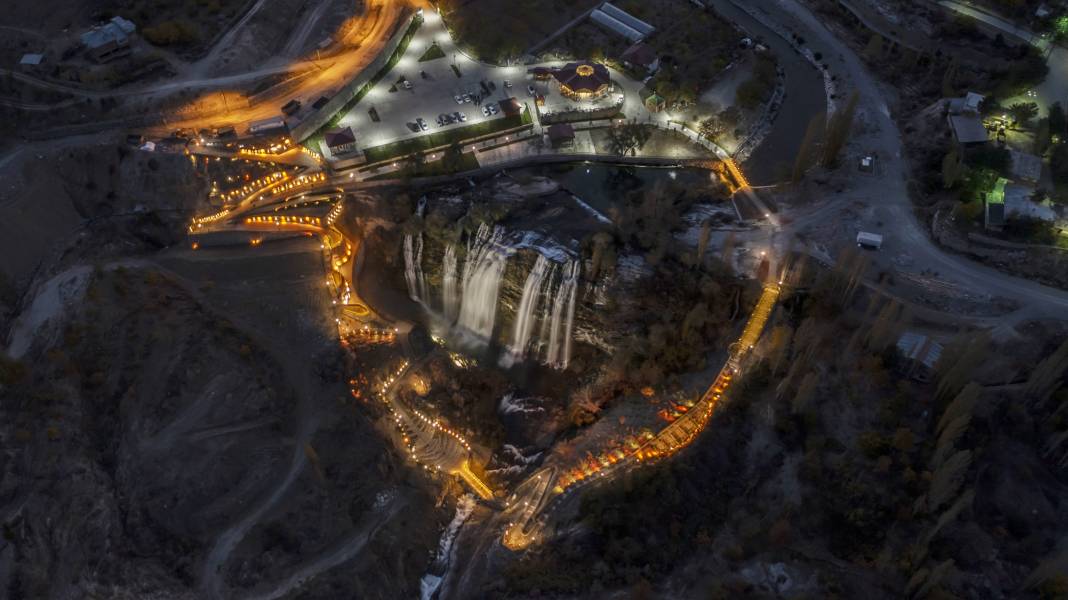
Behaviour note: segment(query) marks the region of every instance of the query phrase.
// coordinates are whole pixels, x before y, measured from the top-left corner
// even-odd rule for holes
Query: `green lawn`
[[[436,42],[429,47],[419,59],[419,63],[446,57],[443,51]]]
[[[368,164],[383,161],[410,154],[486,135],[531,123],[530,111],[526,110],[520,115],[501,118],[440,132],[433,133],[365,149],[364,153]]]

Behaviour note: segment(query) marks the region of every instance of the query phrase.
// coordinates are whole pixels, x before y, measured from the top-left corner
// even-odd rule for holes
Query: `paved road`
[[[965,2],[961,2],[954,0],[939,0],[938,4],[951,11],[968,16],[1013,37],[1034,45],[1042,51],[1047,51],[1051,46],[1049,41],[1025,28],[1019,27],[1006,19],[995,14],[984,7],[977,7]]]
[[[875,176],[855,179],[856,187],[845,193],[849,200],[863,202],[881,224],[886,241],[882,251],[873,255],[883,269],[921,273],[928,270],[936,271],[938,278],[970,290],[989,293],[1018,301],[1035,316],[1062,318],[1068,313],[1068,292],[1014,277],[946,252],[931,241],[926,228],[915,216],[906,186],[906,168],[900,135],[880,88],[853,52],[826,28],[820,20],[795,0],[763,0],[756,4],[763,18],[783,20],[787,27],[801,26],[808,30],[819,45],[827,49],[824,53],[833,69],[848,75],[847,90],[850,85],[860,93],[859,113],[869,120],[869,127],[857,134],[852,144],[878,153],[884,169]],[[784,235],[775,236],[775,247],[784,252],[798,228],[785,225]],[[834,192],[826,194],[825,201],[836,202],[843,198]]]

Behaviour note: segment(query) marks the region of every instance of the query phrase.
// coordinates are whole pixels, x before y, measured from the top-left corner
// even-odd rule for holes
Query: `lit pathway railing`
[[[571,487],[607,474],[611,470],[622,467],[632,460],[640,461],[665,457],[678,451],[693,441],[708,423],[716,408],[728,391],[732,382],[739,372],[741,361],[755,345],[763,331],[779,297],[781,290],[779,282],[765,285],[761,296],[753,310],[738,340],[731,346],[730,355],[714,381],[691,410],[637,447],[631,449],[617,460],[603,458],[597,462],[598,468],[564,471],[556,480],[553,490],[557,496]],[[544,508],[543,503],[535,510],[528,510],[506,528],[502,541],[511,550],[522,550],[538,537],[537,532],[532,532],[532,525]]]

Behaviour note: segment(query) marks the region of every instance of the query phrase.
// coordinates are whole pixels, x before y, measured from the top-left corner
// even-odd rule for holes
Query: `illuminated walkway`
[[[776,283],[766,285],[739,338],[730,348],[730,355],[715,380],[691,410],[629,453],[616,458],[607,452],[595,465],[585,465],[581,476],[565,474],[555,479],[551,494],[541,494],[536,490],[547,488],[549,482],[545,481],[545,487],[531,486],[510,510],[514,512],[502,540],[503,545],[513,550],[524,549],[538,539],[540,523],[544,521],[544,513],[553,500],[572,486],[606,476],[617,469],[625,468],[637,461],[666,457],[678,451],[694,440],[707,424],[715,410],[739,372],[741,361],[755,345],[762,333],[780,295],[781,286]]]

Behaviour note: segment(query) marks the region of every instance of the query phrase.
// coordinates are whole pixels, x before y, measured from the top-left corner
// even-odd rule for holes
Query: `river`
[[[733,4],[730,0],[706,0],[721,16],[740,27],[769,48],[786,74],[786,86],[783,109],[778,116],[768,134],[743,165],[747,177],[753,185],[767,185],[787,179],[808,124],[812,118],[826,112],[826,96],[822,74],[787,42],[776,33]]]

